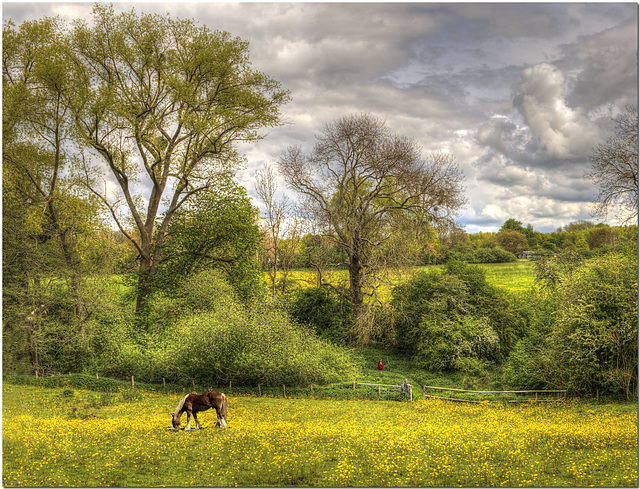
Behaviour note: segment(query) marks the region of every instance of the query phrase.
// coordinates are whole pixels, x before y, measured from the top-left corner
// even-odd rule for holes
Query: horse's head
[[[171,415],[172,421],[172,426],[173,430],[178,430],[180,426],[181,417],[180,416],[176,416],[173,412]]]

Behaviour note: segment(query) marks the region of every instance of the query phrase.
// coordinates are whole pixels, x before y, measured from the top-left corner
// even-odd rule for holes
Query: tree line
[[[256,190],[267,211],[262,216],[233,176],[245,162],[236,143],[261,139],[265,128],[280,124],[280,110],[290,96],[277,80],[252,69],[246,41],[180,19],[127,12],[116,15],[111,7],[95,5],[91,24],[47,18],[16,25],[6,21],[3,30],[3,353],[5,371],[46,373],[80,371],[153,380],[158,378],[277,383],[286,376],[321,383],[349,376],[355,363],[343,347],[381,341],[401,350],[425,368],[462,371],[481,377],[491,365],[508,365],[509,380],[517,384],[565,382],[584,393],[617,385],[627,394],[638,386],[628,345],[633,341],[633,266],[629,257],[637,256],[637,229],[576,221],[553,233],[540,233],[512,218],[496,233],[469,234],[455,225],[455,214],[465,205],[464,176],[450,153],[424,155],[415,141],[393,132],[384,121],[370,114],[347,115],[325,125],[308,155],[295,145],[284,149],[279,160],[256,174]],[[602,186],[600,212],[617,202],[636,219],[637,174],[630,169],[633,118],[637,132],[637,111],[628,110],[617,137],[594,149],[592,180],[601,182],[612,178],[625,179],[624,192],[604,197],[611,187]],[[512,261],[524,250],[537,256],[538,291],[524,300],[507,297],[488,286],[482,274],[469,263]],[[621,300],[585,332],[589,312],[600,307],[606,296],[570,285],[594,279],[611,280],[609,292]],[[559,369],[572,363],[556,351],[567,337],[582,343],[584,368]],[[314,287],[290,291],[288,273],[299,266],[314,270]],[[398,284],[398,272],[426,263],[447,266]],[[298,204],[277,198],[276,174],[299,196]],[[595,301],[575,320],[568,299],[587,302]],[[607,159],[625,160],[615,177],[603,171]],[[390,303],[380,300],[379,287],[395,283]],[[347,269],[348,283],[333,282],[330,270]],[[596,339],[603,354],[595,359],[588,349]],[[262,273],[270,276],[268,291]]]

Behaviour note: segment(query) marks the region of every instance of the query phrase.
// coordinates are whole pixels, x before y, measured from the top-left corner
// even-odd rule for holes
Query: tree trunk
[[[361,342],[363,335],[361,330],[364,314],[364,294],[362,289],[363,285],[362,280],[363,268],[359,254],[355,253],[350,258],[349,266],[350,286],[350,299],[353,309],[353,322],[352,329],[354,337],[352,339],[357,343]]]

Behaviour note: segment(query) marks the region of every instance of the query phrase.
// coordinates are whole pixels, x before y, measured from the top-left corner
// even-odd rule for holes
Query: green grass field
[[[511,263],[483,264],[476,265],[485,270],[488,283],[508,292],[520,293],[528,290],[533,286],[535,278],[534,271],[534,262],[530,260],[519,260]],[[380,298],[385,301],[391,299],[391,288],[405,280],[413,273],[434,268],[442,268],[438,265],[418,267],[390,276],[387,284],[383,284],[380,288]],[[289,273],[288,280],[291,287],[309,287],[315,283],[315,273],[309,270],[293,270]],[[330,272],[326,277],[335,283],[343,283],[346,287],[349,282],[347,269]],[[270,282],[269,276],[265,273],[265,281]]]
[[[638,487],[637,404],[598,404],[583,402],[504,404],[467,404],[417,400],[411,403],[389,401],[290,399],[231,395],[229,402],[229,427],[225,430],[215,429],[215,412],[201,413],[202,430],[172,432],[169,428],[170,415],[182,395],[141,392],[135,395],[100,393],[65,388],[51,389],[3,384],[3,486],[12,486],[380,486],[611,486]]]

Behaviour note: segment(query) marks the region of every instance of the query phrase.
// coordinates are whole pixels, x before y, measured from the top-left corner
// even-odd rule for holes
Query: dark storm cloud
[[[468,206],[459,217],[469,232],[498,229],[506,219],[515,218],[540,230],[550,230],[579,219],[590,219],[590,203],[598,191],[581,177],[589,165],[590,147],[610,135],[612,119],[629,103],[636,103],[638,83],[637,50],[638,9],[636,4],[589,3],[445,4],[421,3],[114,3],[116,11],[135,9],[139,12],[167,13],[176,18],[193,18],[212,29],[226,30],[250,42],[252,66],[276,78],[291,92],[292,102],[283,109],[284,126],[272,129],[261,143],[241,146],[249,166],[237,176],[252,194],[255,171],[267,163],[273,163],[288,145],[301,145],[307,152],[325,124],[345,114],[369,112],[384,119],[393,131],[415,138],[427,152],[450,151],[466,174]],[[91,3],[3,3],[3,15],[17,23],[47,15],[59,15],[66,20],[90,17]]]

